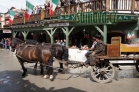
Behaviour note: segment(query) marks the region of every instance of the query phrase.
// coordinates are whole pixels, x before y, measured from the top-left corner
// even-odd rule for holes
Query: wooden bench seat
[[[115,57],[103,56],[97,56],[98,59],[103,60],[105,59],[110,60],[138,60],[139,58],[139,57]]]

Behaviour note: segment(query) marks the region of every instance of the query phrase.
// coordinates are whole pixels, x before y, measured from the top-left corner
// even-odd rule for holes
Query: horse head
[[[64,46],[60,45],[62,44],[57,44],[53,43],[51,47],[53,51],[54,55],[54,57],[60,60],[64,60],[67,61],[68,59],[68,49]]]
[[[15,49],[16,49],[24,42],[18,38],[12,38],[11,41],[11,51],[13,51],[14,53]]]

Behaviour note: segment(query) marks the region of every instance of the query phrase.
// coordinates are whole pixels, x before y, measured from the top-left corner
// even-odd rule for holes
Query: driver
[[[104,56],[105,54],[105,45],[101,39],[101,36],[100,35],[96,35],[95,38],[96,43],[97,42],[92,52],[85,62],[84,64],[87,68],[89,64],[91,65],[95,65],[96,61],[96,56]]]

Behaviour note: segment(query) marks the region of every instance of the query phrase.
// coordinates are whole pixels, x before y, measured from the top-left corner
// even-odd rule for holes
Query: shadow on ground
[[[52,92],[50,91],[57,92],[85,92],[85,91],[71,87],[64,88],[60,89],[56,89],[55,91],[55,87],[51,87],[47,89],[43,87],[39,87],[33,83],[32,83],[28,80],[23,80],[21,76],[19,76],[23,73],[19,71],[3,71],[1,72],[0,73],[0,92]],[[46,84],[46,86],[48,85],[50,84]]]

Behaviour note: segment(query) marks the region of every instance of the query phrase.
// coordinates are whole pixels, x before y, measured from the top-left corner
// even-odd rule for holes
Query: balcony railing
[[[56,16],[73,14],[83,12],[91,12],[100,11],[104,11],[108,12],[113,11],[117,12],[118,11],[128,11],[128,13],[133,14],[136,10],[138,13],[139,9],[139,0],[90,0],[92,1],[81,3],[79,3],[72,5],[69,4],[68,6],[57,7],[55,10],[53,17]],[[31,15],[30,19],[28,20],[25,19],[25,17],[19,18],[14,18],[13,24],[24,24],[33,22],[43,20],[45,18],[50,18],[49,14],[49,10],[46,10],[42,9],[40,14],[35,14]]]

